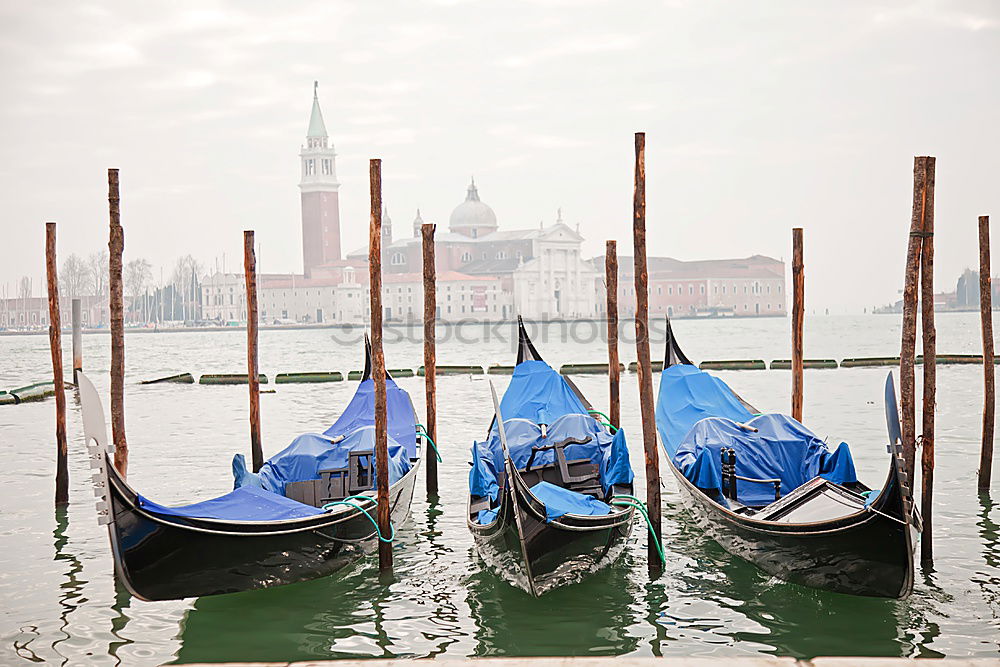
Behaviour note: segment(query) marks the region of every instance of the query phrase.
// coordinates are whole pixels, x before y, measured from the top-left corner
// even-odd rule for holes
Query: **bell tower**
[[[318,82],[314,82],[314,95],[306,142],[300,151],[301,167],[301,176],[300,180],[304,274],[309,277],[313,268],[327,262],[341,259],[339,204],[339,184],[336,174],[334,146],[328,144],[329,139],[318,100]]]

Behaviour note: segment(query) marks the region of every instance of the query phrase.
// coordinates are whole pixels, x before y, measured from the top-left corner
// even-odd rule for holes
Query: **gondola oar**
[[[496,390],[491,379],[490,386],[495,413],[495,422],[497,426],[505,461],[506,479],[502,492],[508,496],[515,520],[520,548],[523,556],[529,591],[534,596],[538,595],[535,587],[521,518],[516,506],[516,499],[514,495],[514,477],[517,473],[516,469],[511,460],[503,419],[501,414],[500,405]]]

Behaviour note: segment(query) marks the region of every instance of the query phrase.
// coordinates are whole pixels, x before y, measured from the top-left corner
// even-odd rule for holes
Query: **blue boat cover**
[[[166,516],[213,519],[232,521],[278,521],[313,516],[325,513],[322,509],[301,503],[256,487],[249,486],[239,488],[225,495],[212,499],[184,506],[172,507],[164,506],[138,495],[138,504],[143,510]]]
[[[591,496],[573,491],[545,481],[537,483],[530,488],[533,495],[545,505],[547,522],[560,517],[565,514],[586,515],[606,515],[610,513],[611,509],[609,505]]]
[[[593,418],[564,378],[544,362],[531,360],[518,364],[501,401],[501,410],[511,458],[515,468],[523,469],[531,456],[533,447],[548,446],[568,439],[587,440],[586,444],[567,444],[564,449],[567,460],[586,459],[598,465],[601,484],[606,492],[613,484],[630,484],[633,478],[624,431],[620,429],[612,436],[606,428]],[[497,500],[499,490],[498,481],[504,468],[504,453],[495,422],[486,441],[474,443],[472,449],[472,466],[469,479],[471,495]],[[536,453],[532,465],[544,465],[555,462],[555,453],[552,449]],[[495,517],[495,511],[485,510],[479,513],[479,523],[490,523]],[[547,424],[546,436],[542,436],[541,424]]]
[[[310,433],[300,435],[287,447],[266,461],[257,474],[247,471],[244,456],[238,453],[233,459],[234,487],[256,486],[283,496],[286,483],[306,480],[319,479],[319,470],[347,467],[349,451],[374,451],[374,381],[369,379],[361,382],[353,398],[337,421],[322,434]],[[391,378],[387,378],[387,402],[389,477],[390,485],[404,476],[411,469],[410,459],[416,457],[416,432],[414,411],[408,394],[397,386]]]
[[[720,503],[727,504],[721,492],[721,449],[734,448],[737,459],[737,475],[758,479],[776,478],[781,480],[780,491],[783,496],[818,475],[839,484],[858,481],[848,445],[842,442],[832,454],[824,442],[799,422],[787,416],[778,414],[752,415],[724,382],[691,365],[675,365],[663,370],[656,412],[658,432],[667,455],[685,477]],[[737,485],[738,501],[747,506],[764,506],[775,500],[773,484],[740,481]]]

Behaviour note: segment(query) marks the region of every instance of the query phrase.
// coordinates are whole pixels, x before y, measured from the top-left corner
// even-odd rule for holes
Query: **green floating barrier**
[[[490,375],[510,375],[514,373],[515,366],[509,365],[492,365],[488,367],[486,372]]]
[[[767,367],[764,361],[757,359],[751,359],[747,360],[714,360],[704,361],[699,364],[699,368],[705,370],[765,370]]]
[[[389,375],[395,378],[408,377],[412,377],[416,374],[413,369],[405,368],[400,369],[388,369]]]
[[[200,377],[199,384],[206,385],[235,385],[248,383],[248,376],[245,374],[205,374]],[[267,384],[268,380],[266,375],[260,374],[258,380],[260,384]]]
[[[171,383],[194,384],[194,377],[189,373],[182,373],[174,375],[150,380],[141,381],[140,385],[148,385],[162,383]]]
[[[50,382],[43,382],[9,390],[9,394],[13,396],[15,403],[19,403],[41,401],[50,396],[55,395],[54,383]]]
[[[833,359],[805,359],[803,362],[803,367],[813,369],[833,369],[838,368],[838,362]],[[784,370],[791,369],[791,360],[784,359],[773,360],[770,365],[771,370],[779,369]]]
[[[650,366],[652,372],[659,372],[663,370],[663,361],[651,361]],[[638,362],[634,361],[628,365],[628,370],[633,373],[638,372]]]
[[[321,383],[338,382],[343,381],[344,377],[341,372],[333,371],[329,372],[313,372],[283,373],[277,374],[275,378],[275,384],[294,383]]]
[[[348,371],[348,375],[347,377],[349,381],[361,380],[363,375],[363,371],[359,370]]]
[[[873,357],[847,358],[841,361],[840,366],[844,368],[861,367],[879,367],[894,366],[900,364],[900,358],[898,357]]]
[[[566,364],[560,367],[560,374],[607,374],[609,371],[609,364],[605,363],[589,363],[585,364]],[[625,368],[624,364],[619,363],[619,372],[623,372]]]
[[[940,365],[983,364],[983,356],[972,354],[938,354],[936,357],[936,363]],[[923,364],[923,355],[916,356],[916,364]],[[994,362],[996,365],[996,358]]]
[[[436,368],[436,376],[453,375],[479,375],[484,374],[484,370],[482,366],[470,366],[444,365],[438,365]],[[421,365],[416,372],[418,376],[423,377],[425,374],[424,366]]]

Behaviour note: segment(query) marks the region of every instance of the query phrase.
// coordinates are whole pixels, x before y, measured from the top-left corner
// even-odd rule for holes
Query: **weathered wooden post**
[[[109,299],[111,342],[111,407],[112,439],[114,446],[114,465],[122,477],[126,477],[128,464],[128,448],[125,433],[124,398],[124,319],[122,273],[122,258],[124,243],[124,233],[120,222],[119,169],[108,169],[110,237],[109,242]]]
[[[922,242],[928,202],[933,200],[933,183],[928,192],[927,162],[933,158],[914,157],[912,214],[905,270],[902,312],[903,317],[900,362],[900,414],[902,442],[909,492],[913,493],[916,436],[915,431],[915,352],[917,303]]]
[[[425,223],[421,225],[423,264],[423,320],[426,420],[426,432],[430,440],[437,445],[436,421],[436,351],[435,347],[436,303],[436,264],[434,241],[435,224]],[[436,495],[438,491],[438,469],[436,453],[432,447],[426,447],[426,490],[429,495]]]
[[[260,424],[258,345],[258,315],[256,277],[256,261],[254,247],[254,230],[244,230],[244,260],[247,316],[247,355],[250,410],[250,432],[252,463],[253,471],[258,472],[263,464]]]
[[[921,510],[923,525],[921,540],[921,563],[926,566],[933,563],[933,534],[932,507],[935,443],[936,363],[936,336],[934,316],[934,288],[933,283],[935,158],[929,156],[926,167],[926,179],[928,195],[924,209],[924,220],[921,256],[921,318],[923,338],[923,394],[921,444],[922,484]]]
[[[71,302],[72,342],[72,352],[73,384],[77,385],[77,373],[83,370],[82,328],[82,310],[80,298],[73,298]]]
[[[616,427],[620,427],[620,386],[618,325],[619,327],[617,298],[618,280],[618,270],[617,245],[616,240],[607,240],[606,245],[605,267],[608,351],[609,395],[609,420]]]
[[[372,375],[375,387],[375,447],[377,490],[377,520],[379,531],[383,537],[391,535],[392,531],[390,518],[387,437],[386,369],[384,359],[382,323],[383,318],[382,303],[381,254],[381,159],[370,159],[370,236],[369,255],[372,364]],[[379,569],[381,573],[392,573],[392,543],[379,539]]]
[[[648,540],[648,565],[650,573],[658,573],[663,568],[657,551],[661,533],[661,506],[660,485],[650,357],[648,315],[648,278],[646,252],[645,187],[645,133],[635,133],[635,157],[633,210],[634,278],[636,301],[635,323],[639,386],[645,461],[647,510],[651,526],[651,533]]]
[[[793,228],[793,264],[792,268],[793,284],[792,335],[792,417],[801,423],[803,416],[803,351],[804,294],[803,228]]]
[[[995,411],[995,387],[994,348],[992,318],[992,289],[989,226],[989,216],[979,216],[979,253],[981,326],[983,347],[984,385],[984,400],[981,454],[978,475],[978,489],[984,491],[990,489],[993,448]]]
[[[68,503],[68,481],[67,444],[65,410],[66,410],[61,341],[61,320],[59,302],[56,249],[56,222],[46,222],[46,263],[49,317],[49,338],[53,372],[56,412],[56,458],[55,503],[57,507]]]

